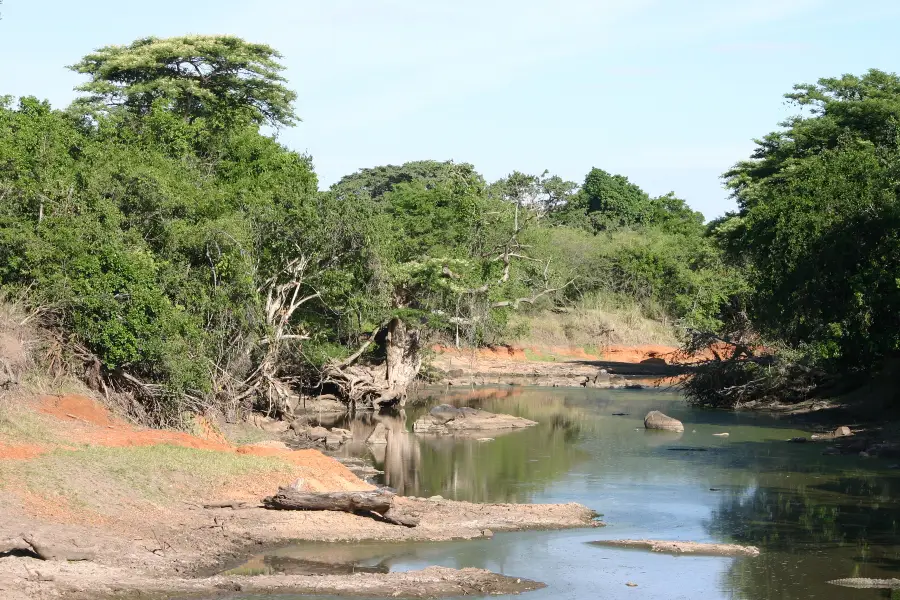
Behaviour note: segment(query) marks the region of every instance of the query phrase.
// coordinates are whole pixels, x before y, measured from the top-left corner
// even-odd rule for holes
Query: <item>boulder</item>
[[[645,429],[663,430],[667,431],[682,432],[684,431],[684,427],[681,421],[668,416],[658,411],[652,411],[647,414],[644,420]]]
[[[447,404],[442,404],[437,406],[436,406],[429,411],[429,415],[434,419],[442,423],[448,422],[456,418],[460,413],[460,409]]]
[[[845,426],[841,426],[834,430],[833,435],[835,438],[852,436],[853,434],[849,427]]]
[[[307,436],[313,441],[318,441],[327,439],[331,434],[328,430],[320,426],[319,426],[308,429],[306,432]]]
[[[372,445],[378,445],[387,444],[388,442],[389,431],[385,425],[379,422],[376,426],[374,430],[367,439],[365,443]]]

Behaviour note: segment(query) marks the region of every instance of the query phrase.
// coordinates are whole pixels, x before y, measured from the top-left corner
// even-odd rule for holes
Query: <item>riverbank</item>
[[[437,383],[456,387],[494,385],[528,385],[546,387],[587,387],[605,389],[616,389],[636,385],[652,385],[660,381],[670,383],[687,374],[698,357],[685,357],[676,346],[643,345],[639,346],[611,346],[600,350],[596,348],[535,346],[524,347],[500,346],[471,349],[458,349],[434,345],[432,360],[433,378]]]
[[[24,535],[68,552],[90,555],[91,560],[82,562],[42,561],[23,551],[0,557],[0,597],[18,600],[51,597],[82,599],[126,595],[138,591],[160,595],[175,593],[221,594],[237,590],[380,596],[428,597],[466,593],[514,593],[535,589],[536,583],[517,577],[506,577],[479,570],[426,569],[411,573],[307,575],[251,577],[214,575],[221,566],[265,547],[301,540],[348,542],[364,540],[421,541],[485,538],[501,531],[582,527],[594,525],[594,512],[581,505],[476,504],[439,499],[397,498],[397,510],[420,519],[418,527],[406,528],[349,513],[274,511],[258,507],[260,499],[291,483],[308,491],[361,491],[375,488],[335,460],[315,450],[288,450],[265,443],[240,446],[224,438],[210,423],[197,420],[194,434],[141,428],[122,421],[86,395],[20,397],[6,404],[0,428],[0,540]],[[206,506],[231,502],[239,508],[212,508]]]

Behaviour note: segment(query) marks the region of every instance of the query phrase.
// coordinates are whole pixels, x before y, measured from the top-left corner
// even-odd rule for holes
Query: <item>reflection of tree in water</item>
[[[708,531],[715,538],[759,546],[763,551],[759,558],[736,560],[726,575],[726,585],[748,599],[791,598],[891,598],[890,591],[853,590],[827,585],[827,580],[848,577],[891,578],[900,574],[900,554],[896,549],[900,541],[900,504],[896,502],[898,481],[873,474],[811,482],[807,478],[792,487],[770,487],[758,485],[728,496],[713,513],[707,524]]]
[[[387,418],[382,421],[393,431],[382,457],[376,454],[377,465],[385,470],[385,483],[406,495],[440,495],[455,499],[486,502],[523,502],[556,478],[568,472],[576,461],[585,456],[573,446],[581,434],[581,422],[561,398],[521,398],[519,390],[500,390],[493,393],[480,393],[472,398],[454,398],[454,404],[464,404],[499,413],[513,414],[536,420],[540,425],[523,430],[486,433],[494,441],[480,443],[475,436],[468,438],[412,435],[404,431],[433,405],[447,401],[446,397],[430,399],[427,403],[409,408],[405,420]]]

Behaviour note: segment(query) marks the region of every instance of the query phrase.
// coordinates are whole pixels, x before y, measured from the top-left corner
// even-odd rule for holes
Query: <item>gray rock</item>
[[[845,426],[841,426],[834,430],[833,435],[835,438],[852,436],[853,434],[849,427]]]
[[[682,432],[684,431],[684,425],[678,420],[668,416],[658,411],[652,411],[644,418],[644,425],[646,429],[663,430],[667,431]]]
[[[306,432],[307,436],[313,441],[318,441],[327,439],[331,434],[328,430],[320,426],[319,426],[308,429]]]
[[[448,404],[443,404],[435,407],[430,410],[429,415],[436,420],[442,423],[448,422],[458,417],[460,413],[460,410]]]

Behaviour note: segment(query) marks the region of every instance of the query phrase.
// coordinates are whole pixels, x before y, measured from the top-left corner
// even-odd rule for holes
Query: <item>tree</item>
[[[267,45],[249,43],[234,36],[207,36],[194,35],[165,39],[150,37],[138,40],[127,46],[107,46],[87,56],[70,68],[91,78],[77,89],[89,95],[79,101],[79,105],[102,111],[119,106],[142,115],[146,115],[154,104],[159,103],[189,121],[203,119],[217,126],[231,127],[237,124],[253,123],[258,125],[289,126],[297,120],[292,104],[297,95],[283,85],[281,54]]]
[[[784,128],[756,140],[757,147],[749,160],[740,162],[724,175],[726,183],[734,192],[734,197],[742,208],[750,208],[754,200],[753,185],[783,172],[797,161],[836,147],[842,139],[848,138],[869,141],[877,147],[892,147],[896,145],[900,131],[900,76],[873,69],[861,77],[846,74],[838,78],[822,78],[815,84],[799,84],[794,86],[794,91],[784,95],[789,103],[804,111],[780,124]]]
[[[586,177],[580,193],[584,196],[583,203],[596,229],[602,229],[643,224],[650,197],[638,186],[630,182],[626,176],[614,175],[600,169],[593,168]]]
[[[515,172],[489,186],[488,194],[510,202],[519,207],[530,211],[539,218],[564,208],[573,198],[578,187],[576,183],[564,180],[560,177],[555,175],[551,176],[548,171],[544,171],[540,176]]]
[[[423,160],[408,162],[401,165],[387,165],[361,169],[357,172],[343,177],[331,187],[331,192],[340,199],[345,201],[352,198],[377,200],[394,189],[396,185],[403,183],[421,182],[427,189],[447,182],[460,189],[469,188],[484,188],[484,180],[471,164],[446,161]]]
[[[785,399],[802,400],[831,381],[854,382],[883,370],[889,372],[892,358],[900,348],[900,236],[900,196],[896,183],[900,177],[900,77],[873,70],[861,77],[822,78],[816,85],[798,85],[785,97],[805,111],[782,124],[783,128],[760,139],[754,155],[725,174],[740,210],[712,226],[709,234],[726,252],[730,263],[747,274],[746,312],[740,317],[750,325],[731,328],[745,336],[761,335],[757,343],[781,349],[774,359],[758,359],[745,351],[706,368],[704,378],[695,377],[687,391],[696,399],[712,398],[715,403],[730,404],[778,395]]]

